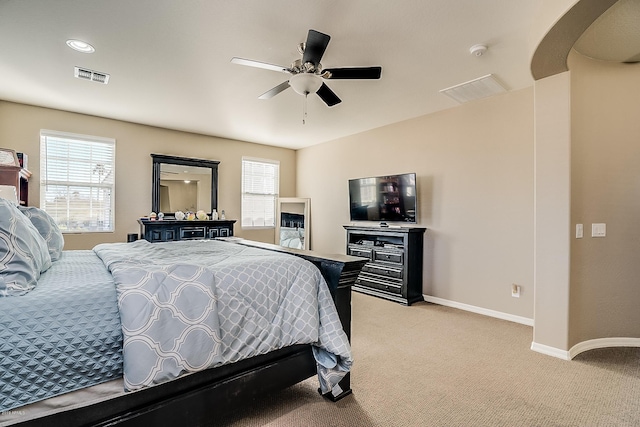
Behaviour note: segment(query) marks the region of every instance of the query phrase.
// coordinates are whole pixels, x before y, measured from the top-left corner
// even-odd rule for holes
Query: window
[[[41,130],[40,137],[40,180],[40,207],[52,216],[59,226],[62,232],[114,232],[115,143],[114,139],[74,134],[45,130]]]
[[[279,162],[275,161],[244,158],[242,160],[242,215],[241,226],[245,228],[271,227],[275,227],[275,210],[279,189]]]

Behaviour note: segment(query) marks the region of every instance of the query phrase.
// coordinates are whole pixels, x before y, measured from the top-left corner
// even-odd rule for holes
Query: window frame
[[[243,156],[241,160],[241,207],[240,224],[242,229],[258,230],[259,229],[276,229],[276,207],[279,196],[280,172],[280,161],[276,160]],[[274,165],[276,168],[276,173],[274,185],[274,193],[249,193],[245,191],[245,162],[260,163],[270,165]],[[245,224],[245,195],[266,196],[273,198],[273,225],[261,225]],[[251,218],[255,221],[255,216]]]
[[[48,185],[73,186],[85,187],[89,188],[91,193],[94,189],[107,189],[109,193],[109,206],[101,210],[108,213],[108,221],[109,225],[100,229],[80,229],[76,228],[70,229],[59,223],[60,229],[63,234],[82,234],[105,233],[115,233],[116,229],[115,217],[116,209],[115,203],[116,199],[116,140],[112,138],[44,129],[40,129],[40,193],[39,191],[40,208],[47,211],[47,187]],[[46,147],[49,143],[46,138],[55,138],[79,141],[80,143],[97,144],[106,144],[110,149],[110,163],[107,165],[111,167],[112,178],[108,184],[99,184],[91,182],[74,182],[69,179],[56,181],[48,178],[46,169],[51,161],[47,158]],[[48,213],[57,219],[55,214],[49,209]],[[88,157],[85,162],[90,163],[90,159]]]

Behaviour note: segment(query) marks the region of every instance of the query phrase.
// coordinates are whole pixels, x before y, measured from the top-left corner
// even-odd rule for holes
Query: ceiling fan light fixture
[[[289,81],[289,85],[292,87],[295,92],[301,95],[306,95],[317,92],[321,86],[322,82],[320,78],[314,74],[304,73],[300,73],[292,76]]]

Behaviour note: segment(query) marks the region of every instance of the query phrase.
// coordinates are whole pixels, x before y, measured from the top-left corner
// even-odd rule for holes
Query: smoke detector
[[[470,48],[470,53],[475,56],[481,56],[486,52],[488,48],[486,45],[482,44],[476,44]]]

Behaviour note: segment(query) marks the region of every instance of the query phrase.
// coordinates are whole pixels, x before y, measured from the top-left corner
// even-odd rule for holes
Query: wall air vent
[[[78,67],[74,67],[74,76],[80,79],[92,81],[104,84],[108,84],[111,75],[104,73],[95,71],[84,68]]]
[[[440,90],[440,92],[448,96],[461,103],[479,99],[507,92],[507,89],[491,74],[448,88]]]

